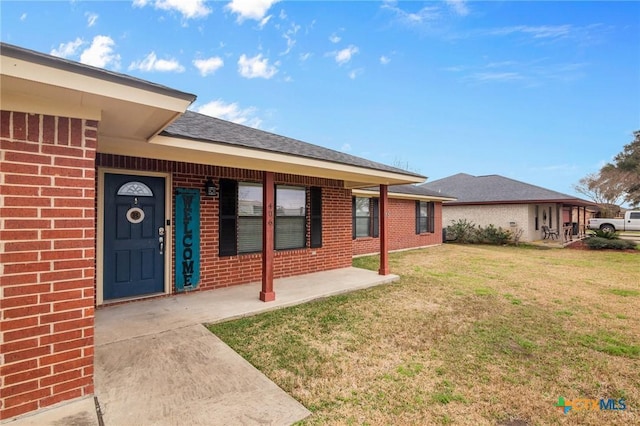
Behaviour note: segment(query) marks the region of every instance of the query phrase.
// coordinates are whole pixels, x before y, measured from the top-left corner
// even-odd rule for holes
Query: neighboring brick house
[[[306,143],[187,111],[196,96],[145,81],[2,43],[0,47],[0,214],[0,420],[5,420],[61,402],[93,394],[94,308],[106,304],[262,281],[259,297],[263,302],[275,299],[274,278],[351,266],[352,253],[352,189],[380,186],[380,274],[388,274],[388,185],[420,183],[424,176]]]
[[[424,247],[442,243],[442,201],[453,201],[455,198],[415,185],[395,185],[388,188],[389,204],[389,210],[388,217],[390,229],[389,237],[389,250],[398,250]],[[375,254],[379,252],[379,191],[375,188],[353,189],[352,208],[352,221],[353,255]]]
[[[491,225],[512,231],[522,230],[521,241],[533,241],[543,239],[545,235],[543,226],[557,232],[561,238],[570,239],[575,235],[584,235],[587,220],[597,207],[594,203],[561,193],[498,175],[476,176],[460,173],[445,178],[426,183],[419,186],[433,191],[446,193],[456,197],[456,201],[448,201],[443,204],[443,226],[446,227],[454,221],[465,219],[483,227]]]

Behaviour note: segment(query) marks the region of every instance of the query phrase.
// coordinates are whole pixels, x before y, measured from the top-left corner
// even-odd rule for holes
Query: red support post
[[[262,238],[263,242],[262,263],[262,288],[259,297],[261,301],[267,302],[275,300],[275,293],[273,290],[273,283],[274,241],[275,211],[274,203],[275,199],[274,195],[275,189],[273,172],[264,172],[263,177],[263,233]]]
[[[379,235],[380,243],[380,260],[379,275],[388,275],[390,272],[389,268],[388,253],[388,185],[380,185],[379,214],[379,221],[380,231]]]

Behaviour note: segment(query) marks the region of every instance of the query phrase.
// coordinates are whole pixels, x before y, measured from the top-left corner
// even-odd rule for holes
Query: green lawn
[[[584,251],[565,249],[540,250],[531,248],[447,245],[391,255],[392,272],[402,275],[399,282],[208,327],[313,413],[303,424],[495,424],[508,425],[579,424],[639,424],[640,415],[640,254]],[[554,406],[560,396],[571,399],[625,399],[627,411],[572,411],[565,415]],[[377,257],[354,259],[355,266],[377,269]]]

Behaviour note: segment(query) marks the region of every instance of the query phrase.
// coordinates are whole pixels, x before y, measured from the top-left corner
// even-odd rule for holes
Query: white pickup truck
[[[597,218],[589,219],[588,228],[591,229],[597,229],[606,230],[611,232],[620,231],[640,231],[640,211],[627,211],[623,218],[614,219],[610,218]]]

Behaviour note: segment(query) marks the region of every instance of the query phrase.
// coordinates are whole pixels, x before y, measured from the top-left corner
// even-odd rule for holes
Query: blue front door
[[[165,246],[165,182],[164,178],[106,173],[104,181],[104,227],[103,296],[104,300],[133,297],[164,292]]]

